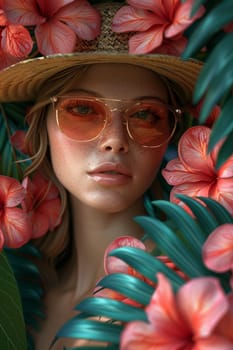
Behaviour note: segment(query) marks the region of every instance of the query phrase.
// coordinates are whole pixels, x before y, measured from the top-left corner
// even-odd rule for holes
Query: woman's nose
[[[112,111],[111,119],[108,124],[107,124],[100,137],[100,141],[99,142],[101,150],[116,153],[127,153],[129,149],[129,138],[124,121],[120,112],[118,111],[119,112],[114,111],[113,113]]]

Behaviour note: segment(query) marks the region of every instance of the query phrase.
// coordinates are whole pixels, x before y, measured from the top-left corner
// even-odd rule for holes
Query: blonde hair
[[[31,159],[31,164],[27,169],[25,175],[29,175],[38,169],[50,180],[56,185],[59,191],[61,199],[61,212],[62,220],[60,225],[53,232],[49,232],[41,238],[34,240],[34,242],[50,265],[55,268],[68,257],[72,241],[72,237],[70,233],[70,228],[69,205],[65,188],[61,184],[56,177],[51,164],[49,150],[48,138],[46,126],[46,115],[51,102],[51,97],[65,93],[69,90],[73,83],[79,79],[89,66],[85,65],[81,66],[75,66],[58,73],[44,83],[40,90],[40,94],[34,105],[27,116],[29,127],[26,138],[26,143]],[[168,92],[170,103],[180,106],[186,103],[183,99],[184,94],[182,88],[171,82],[166,78],[162,77]]]
[[[82,66],[69,68],[60,72],[45,82],[41,88],[40,94],[34,104],[27,116],[26,119],[29,125],[26,137],[26,146],[32,162],[26,170],[25,176],[33,174],[38,168],[44,176],[55,184],[58,188],[61,200],[61,214],[62,219],[61,223],[53,232],[49,232],[41,238],[34,240],[34,244],[38,247],[49,264],[54,267],[58,265],[60,260],[64,259],[66,251],[71,243],[71,236],[69,233],[69,221],[67,193],[65,189],[57,179],[52,167],[50,159],[48,138],[46,126],[46,118],[48,109],[51,103],[51,97],[58,94],[62,94],[69,90],[75,80],[76,81],[86,70],[87,66]]]

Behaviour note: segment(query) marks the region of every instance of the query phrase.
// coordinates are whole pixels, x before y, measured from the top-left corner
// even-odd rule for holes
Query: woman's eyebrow
[[[131,100],[135,101],[149,99],[156,99],[163,103],[167,103],[167,101],[165,101],[158,96],[154,95],[139,95],[141,96],[137,96],[126,100]],[[90,94],[96,97],[105,98],[107,98],[106,97],[97,92],[93,90],[85,89],[75,89],[68,92],[71,93],[77,93],[82,92],[80,93]]]
[[[104,97],[101,94],[95,91],[87,89],[83,89],[77,88],[79,89],[75,89],[68,91],[69,94],[76,93],[76,94],[81,92],[82,93],[90,94],[97,97],[101,97],[99,98]]]

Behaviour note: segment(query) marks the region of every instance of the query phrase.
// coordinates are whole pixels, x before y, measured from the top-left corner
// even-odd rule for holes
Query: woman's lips
[[[110,186],[118,186],[127,184],[131,180],[132,176],[130,172],[126,167],[119,163],[104,163],[95,167],[95,168],[88,172],[88,175],[96,182],[103,185]]]

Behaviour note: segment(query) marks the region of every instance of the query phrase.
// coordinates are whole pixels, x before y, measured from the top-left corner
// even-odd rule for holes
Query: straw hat
[[[197,77],[202,67],[202,62],[195,60],[183,60],[179,57],[168,55],[154,54],[136,55],[128,53],[128,44],[129,34],[120,34],[114,33],[111,29],[111,25],[112,19],[119,8],[122,7],[122,3],[114,3],[108,2],[98,5],[101,15],[101,33],[95,40],[87,41],[79,41],[76,47],[75,53],[65,54],[59,54],[28,59],[15,64],[5,69],[0,72],[0,102],[27,101],[33,101],[39,93],[41,87],[46,80],[60,71],[75,66],[85,65],[99,63],[125,63],[132,64],[150,69],[164,76],[173,81],[182,87],[187,98],[191,98]]]

